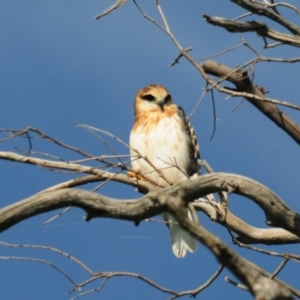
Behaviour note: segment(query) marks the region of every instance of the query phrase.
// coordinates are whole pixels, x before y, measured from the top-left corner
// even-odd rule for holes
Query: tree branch
[[[231,213],[229,209],[225,210],[223,206],[219,203],[217,203],[213,206],[206,201],[197,200],[192,204],[197,211],[201,211],[210,217],[213,221],[218,223],[234,232],[238,234],[237,240],[244,244],[257,244],[276,245],[296,243],[300,243],[300,237],[284,229],[278,228],[257,228],[250,225]],[[214,207],[217,206],[217,209]]]
[[[257,96],[262,99],[264,99],[264,95],[260,89],[252,83],[246,71],[242,72],[231,68],[211,60],[207,60],[202,65],[205,72],[211,75],[219,77],[225,80],[229,81],[235,85],[239,91],[245,92],[244,98],[246,99],[279,127],[285,131],[291,138],[300,145],[300,129],[299,125],[281,111],[273,104],[258,100],[250,95]],[[223,92],[228,92],[228,89],[225,90],[220,90]]]
[[[29,198],[6,207],[0,210],[0,228],[1,232],[26,219],[38,214],[67,206],[75,206],[83,209],[87,212],[86,221],[96,217],[107,217],[135,221],[140,221],[158,214],[168,209],[173,212],[180,223],[198,237],[213,253],[222,265],[223,264],[245,283],[252,293],[265,299],[273,299],[279,295],[283,299],[292,299],[288,291],[284,285],[269,279],[269,274],[240,256],[230,249],[219,239],[200,226],[189,220],[182,211],[182,207],[195,199],[211,193],[224,191],[241,195],[251,199],[264,210],[269,224],[280,226],[287,229],[296,234],[300,235],[300,216],[294,212],[276,195],[263,185],[248,178],[232,174],[214,173],[203,175],[194,179],[190,179],[177,185],[151,192],[139,199],[131,200],[118,200],[82,190],[68,189],[50,192],[40,193]]]
[[[280,15],[270,10],[266,7],[262,6],[264,5],[255,4],[254,1],[244,0],[229,0],[232,2],[255,14],[264,16],[276,22],[281,25],[287,29],[292,33],[298,36],[300,36],[300,27],[289,21]]]
[[[214,254],[218,261],[229,269],[248,287],[250,292],[258,299],[263,299],[267,300],[276,299],[293,299],[293,298],[289,289],[290,287],[284,283],[277,280],[270,279],[270,274],[242,257],[231,249],[217,237],[209,232],[207,230],[191,221],[186,214],[184,214],[184,194],[179,191],[166,198],[166,194],[162,194],[158,195],[158,202],[162,205],[166,205],[174,214],[181,225],[187,229],[193,234]]]
[[[85,173],[90,174],[95,176],[74,179],[64,184],[71,186],[79,184],[87,184],[89,179],[91,183],[92,182],[96,181],[95,177],[97,177],[99,181],[112,180],[118,182],[125,183],[132,186],[137,187],[145,192],[154,188],[150,183],[142,180],[131,179],[127,175],[123,174],[117,174],[105,171],[100,170],[94,167],[87,166],[66,162],[62,162],[54,161],[27,156],[17,154],[13,152],[8,152],[0,151],[0,159],[8,160],[27,164],[36,165],[40,167],[51,169],[55,169],[66,170],[72,171],[76,173]]]
[[[256,32],[260,36],[265,38],[269,38],[285,44],[294,45],[292,46],[300,47],[300,37],[295,37],[291,35],[285,34],[270,28],[264,23],[260,21],[239,22],[224,18],[212,16],[204,15],[205,20],[210,24],[224,28],[230,32],[250,32],[248,31]]]
[[[180,192],[187,203],[211,193],[224,191],[241,195],[246,197],[252,200],[264,210],[267,220],[267,224],[283,228],[300,237],[300,216],[288,207],[279,197],[266,187],[259,183],[249,178],[233,174],[219,173],[203,175],[194,179],[190,179],[177,185],[154,191],[151,192],[141,198],[133,200],[118,200],[94,193],[81,190],[71,189],[40,193],[29,198],[8,206],[0,210],[0,232],[7,229],[21,221],[33,216],[59,208],[71,206],[79,207],[87,212],[87,220],[97,217],[106,217],[125,220],[138,221],[151,217],[165,211],[166,207],[157,205],[157,199],[159,195],[163,194],[168,197]]]

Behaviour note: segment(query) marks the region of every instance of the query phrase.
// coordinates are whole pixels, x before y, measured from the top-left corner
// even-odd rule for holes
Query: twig
[[[151,184],[142,181],[138,183],[130,179],[127,175],[123,174],[118,174],[117,176],[113,173],[102,171],[94,167],[90,167],[81,165],[62,162],[57,162],[41,159],[30,157],[25,157],[12,152],[0,152],[0,159],[4,159],[23,163],[36,165],[45,168],[51,169],[55,169],[70,170],[74,172],[86,173],[97,176],[100,182],[109,178],[113,178],[114,181],[126,183],[135,187],[139,187],[147,190],[151,190]],[[127,168],[128,171],[134,171],[130,168]]]
[[[54,216],[42,223],[43,226],[45,226],[52,222],[53,221],[58,218],[65,213],[70,211],[72,207],[71,205],[70,207],[68,207],[63,210]]]
[[[66,252],[51,246],[38,245],[30,244],[14,244],[1,241],[0,240],[0,245],[10,248],[28,248],[40,250],[45,250],[53,252],[63,256],[69,259],[77,264],[91,275],[94,275],[94,272],[89,268],[82,262],[73,256]]]
[[[214,96],[213,89],[211,89],[212,102],[213,110],[213,130],[210,140],[212,140],[215,132],[216,130],[216,119],[217,121],[216,113],[216,109]]]
[[[91,278],[77,285],[81,288],[92,282],[101,278],[104,278],[109,279],[115,277],[131,277],[136,278],[163,292],[174,295],[175,295],[179,294],[175,291],[170,289],[165,288],[146,277],[142,275],[137,273],[127,272],[101,272],[97,273]],[[69,291],[71,293],[75,290],[73,289]]]
[[[200,97],[192,111],[189,116],[189,120],[191,118],[198,108],[202,102],[207,92],[207,85],[204,91],[203,91]]]
[[[100,132],[112,138],[117,141],[121,144],[127,148],[130,148],[128,144],[115,135],[107,131],[91,126],[84,124],[79,124],[75,127],[83,128],[92,131],[90,132],[97,131],[95,132]]]
[[[232,280],[227,276],[225,277],[225,281],[243,290],[248,291],[248,288],[244,285]]]
[[[94,289],[89,290],[79,294],[76,296],[70,299],[73,300],[74,300],[78,298],[94,292],[100,292],[105,284],[108,280],[110,278],[105,278],[99,287]]]
[[[276,269],[271,275],[270,278],[273,278],[271,279],[275,278],[284,267],[289,260],[289,258],[285,258]]]
[[[102,17],[107,15],[118,8],[123,4],[127,2],[127,0],[118,0],[117,2],[108,8],[100,14],[96,16],[95,17],[96,20],[98,20]]]
[[[77,290],[79,287],[73,279],[65,272],[54,264],[46,260],[42,259],[26,257],[10,256],[6,257],[4,256],[0,256],[0,260],[11,260],[26,261],[35,262],[45,264],[53,268],[61,274],[75,286],[74,290]]]
[[[224,267],[222,264],[213,275],[203,284],[197,288],[193,290],[184,291],[179,293],[179,295],[171,297],[170,300],[172,300],[180,297],[185,295],[189,295],[195,298],[198,294],[210,285],[211,285],[216,278],[220,275],[224,268]]]
[[[271,2],[273,3],[268,3],[267,0],[264,0],[263,3],[256,2],[256,3],[261,5],[265,7],[275,9],[275,11],[278,15],[280,13],[276,10],[276,6],[277,7],[281,6],[289,8],[293,10],[299,15],[300,15],[300,11],[297,7],[285,2],[280,2],[274,3],[274,1],[272,0]]]
[[[217,57],[231,51],[236,49],[239,48],[245,44],[242,43],[231,47],[227,49],[222,51],[215,54],[210,55],[205,57],[201,57],[200,60],[205,60],[210,59],[216,57]]]
[[[180,58],[184,57],[183,56],[183,55],[184,54],[180,53],[169,66],[174,66],[174,65],[179,63]],[[188,52],[192,50],[193,48],[191,47],[189,47],[183,50],[186,52]]]

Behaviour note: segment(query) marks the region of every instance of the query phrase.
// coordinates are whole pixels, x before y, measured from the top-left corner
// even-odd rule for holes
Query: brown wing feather
[[[197,141],[197,138],[194,129],[188,119],[183,109],[179,106],[177,106],[178,112],[179,115],[182,120],[183,126],[185,131],[188,135],[190,137],[189,150],[189,155],[191,163],[187,170],[187,175],[190,176],[201,173],[200,172],[201,165],[200,152],[200,147]]]

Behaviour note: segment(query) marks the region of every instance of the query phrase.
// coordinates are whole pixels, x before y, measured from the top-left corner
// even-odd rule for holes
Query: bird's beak
[[[158,104],[162,111],[164,111],[165,99],[164,99],[160,101],[159,100]]]
[[[162,109],[164,105],[164,100],[162,100],[158,102],[159,107]]]

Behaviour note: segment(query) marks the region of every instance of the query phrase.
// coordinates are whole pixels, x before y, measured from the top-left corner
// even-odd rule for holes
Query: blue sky
[[[142,17],[131,1],[103,19],[95,22],[94,17],[114,1],[72,1],[2,0],[0,6],[0,94],[1,100],[0,127],[21,129],[31,125],[60,140],[96,155],[111,153],[104,144],[82,128],[76,128],[71,120],[107,130],[127,142],[133,121],[133,99],[137,90],[151,83],[160,83],[168,88],[175,102],[190,113],[198,101],[205,83],[194,68],[183,59],[175,67],[168,67],[178,54],[176,47],[163,32]],[[161,223],[143,222],[137,228],[130,222],[101,219],[95,219],[88,223],[83,220],[84,212],[78,209],[72,210],[47,226],[41,224],[59,211],[48,213],[23,222],[3,233],[0,240],[12,243],[51,245],[74,255],[95,271],[124,271],[141,273],[161,285],[178,290],[195,288],[207,280],[218,267],[218,263],[202,244],[196,253],[180,260],[173,256],[167,229]],[[218,120],[216,132],[212,141],[213,119],[211,96],[207,95],[191,120],[201,146],[201,156],[209,162],[214,170],[248,176],[264,184],[276,192],[294,210],[299,211],[299,146],[246,101],[232,112],[242,99],[225,99],[225,95],[214,93]],[[234,18],[244,11],[227,1],[162,1],[162,5],[174,35],[184,47],[193,46],[191,54],[195,60],[217,53],[241,42],[239,34],[231,34],[205,23],[203,14]],[[38,263],[2,260],[0,269],[1,293],[3,299],[69,299],[77,294],[68,295],[71,284],[52,268]],[[35,167],[0,161],[0,177],[1,207],[14,203],[35,193],[72,177],[68,174],[56,173]],[[267,96],[299,104],[299,66],[263,63],[255,67],[255,82],[271,92]],[[100,294],[89,294],[82,299],[165,299],[169,297],[134,279],[117,278],[109,280]],[[38,257],[55,263],[79,282],[88,278],[88,274],[67,259],[47,251],[28,249],[10,249],[0,246],[0,256],[15,256]],[[280,259],[267,257],[233,246],[226,230],[213,223],[205,215],[200,214],[201,221],[207,229],[216,234],[247,258],[272,273],[280,263]],[[265,227],[265,216],[252,202],[239,197],[230,197],[229,208],[240,217],[257,227]],[[224,281],[225,276],[235,277],[225,269],[214,284],[200,295],[205,299],[220,299],[220,290],[224,299],[251,299],[250,295],[231,286]],[[285,47],[264,50],[262,41],[253,34],[245,34],[244,38],[264,56],[288,58],[298,56],[297,49]],[[135,198],[140,196],[133,188],[111,183],[100,189],[100,193],[122,199]],[[215,59],[233,67],[253,58],[254,54],[243,47]],[[79,157],[48,143],[35,140],[34,150],[53,154],[71,160]],[[0,145],[0,151],[12,151],[17,147],[26,151],[29,144],[20,138]],[[290,261],[280,277],[296,285],[296,264]],[[154,18],[159,18],[153,1],[140,1],[140,5]],[[299,245],[272,247],[274,251],[299,253]],[[129,150],[104,136],[119,154],[127,154]],[[298,112],[284,109],[298,124],[300,120]],[[290,20],[295,20],[295,14],[289,13]],[[91,190],[94,186],[82,187]],[[92,287],[100,286],[98,281]]]

